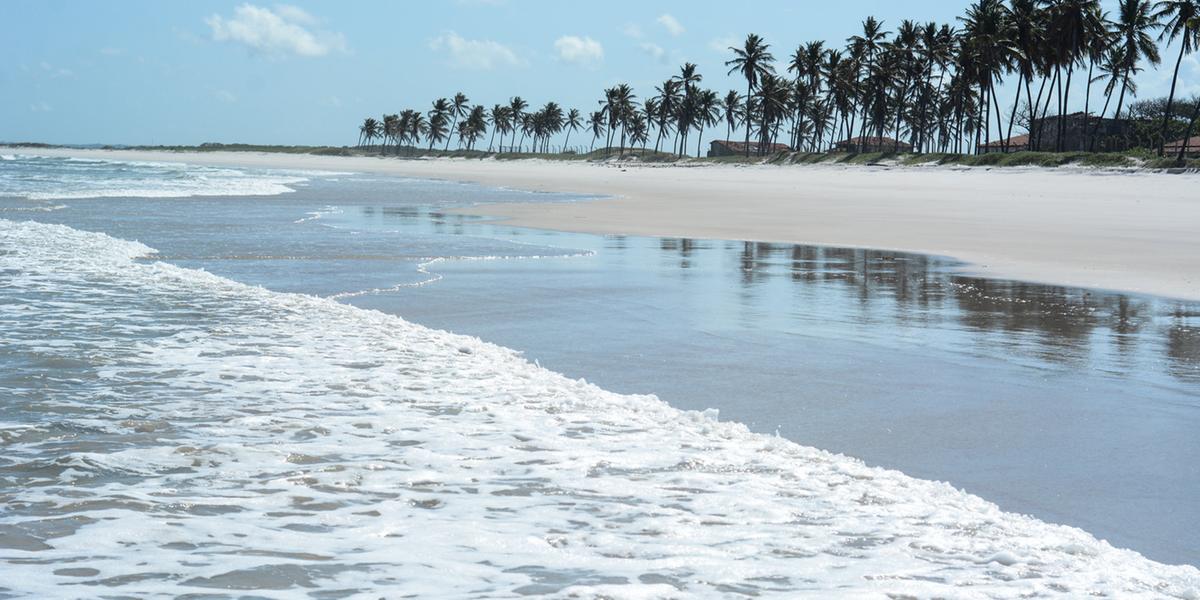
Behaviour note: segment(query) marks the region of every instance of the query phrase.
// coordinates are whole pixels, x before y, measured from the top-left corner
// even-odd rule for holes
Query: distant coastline
[[[1119,170],[1141,170],[1158,172],[1179,173],[1200,171],[1200,158],[1187,159],[1182,165],[1173,157],[1161,158],[1147,150],[1104,153],[1086,152],[1021,152],[977,154],[881,152],[852,153],[842,152],[780,152],[764,156],[691,157],[634,148],[597,149],[584,154],[558,153],[500,153],[475,150],[443,150],[408,147],[380,149],[349,146],[281,145],[233,143],[208,143],[197,145],[61,145],[33,142],[0,142],[0,147],[15,150],[104,150],[191,153],[233,152],[376,158],[411,160],[448,158],[503,161],[534,160],[565,162],[623,163],[687,167],[724,164],[744,165],[877,167],[1026,168],[1030,167]]]

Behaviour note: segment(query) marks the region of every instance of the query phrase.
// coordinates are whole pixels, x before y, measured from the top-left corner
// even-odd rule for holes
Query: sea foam
[[[941,483],[925,481],[721,422],[714,413],[679,411],[651,396],[621,395],[536,367],[511,350],[317,297],[270,292],[198,271],[146,260],[154,251],[141,244],[60,226],[0,220],[0,351],[26,357],[28,377],[6,379],[11,397],[26,399],[32,418],[3,403],[0,530],[1,592],[34,597],[98,595],[233,597],[251,590],[256,597],[485,597],[527,595],[622,598],[762,596],[1015,598],[1042,597],[1200,598],[1200,570],[1155,563],[1075,529],[1000,511],[995,505]],[[44,364],[78,372],[78,382],[60,382]]]

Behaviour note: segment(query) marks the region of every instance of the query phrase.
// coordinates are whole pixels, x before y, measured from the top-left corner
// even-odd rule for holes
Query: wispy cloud
[[[622,33],[630,38],[639,39],[644,37],[644,32],[638,24],[634,23],[627,23],[622,28]]]
[[[243,45],[255,52],[273,56],[283,56],[292,55],[308,57],[324,56],[334,51],[345,51],[345,37],[339,33],[312,30],[308,29],[317,23],[317,19],[302,9],[287,5],[277,5],[274,10],[249,4],[243,4],[235,8],[233,16],[227,18],[216,14],[205,19],[205,23],[210,27],[213,40],[219,42],[231,42]]]
[[[45,75],[52,79],[59,78],[74,77],[74,73],[72,70],[65,68],[56,66],[42,60],[39,65],[39,66]]]
[[[234,103],[237,101],[237,97],[231,92],[227,90],[222,89],[214,92],[216,99],[224,103]]]
[[[735,36],[730,35],[712,39],[709,43],[709,48],[718,53],[728,53],[730,47],[739,47],[739,39]]]
[[[569,36],[563,35],[554,42],[554,47],[560,59],[566,62],[586,66],[593,66],[602,61],[604,57],[604,51],[602,45],[590,37]]]
[[[684,27],[675,17],[670,14],[664,13],[658,17],[656,21],[665,28],[670,35],[677,37],[686,31]]]
[[[30,105],[30,111],[35,112],[50,112],[54,109],[50,105],[43,101]]]
[[[666,51],[659,45],[649,42],[645,42],[638,45],[639,49],[657,62],[664,62],[666,57]]]
[[[504,67],[524,67],[527,63],[508,47],[492,40],[465,39],[453,31],[448,31],[430,41],[429,47],[436,52],[443,52],[448,55],[450,66],[461,69],[488,70]]]

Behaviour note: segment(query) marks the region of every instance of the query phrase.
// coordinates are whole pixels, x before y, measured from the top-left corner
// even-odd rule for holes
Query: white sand
[[[464,212],[511,218],[516,225],[578,232],[722,239],[864,247],[938,254],[965,260],[974,274],[1074,286],[1139,292],[1200,301],[1200,176],[1082,170],[903,168],[887,170],[857,167],[763,166],[638,167],[538,161],[407,160],[256,153],[187,153],[8,149],[13,152],[266,167],[352,171],[459,180],[528,190],[570,192],[614,196],[611,200],[565,204],[499,204],[473,208]]]

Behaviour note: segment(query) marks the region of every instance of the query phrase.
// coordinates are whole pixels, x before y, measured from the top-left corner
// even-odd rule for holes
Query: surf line
[[[432,284],[443,279],[444,275],[429,270],[433,265],[444,262],[490,261],[560,259],[571,259],[591,257],[596,255],[595,251],[589,250],[570,254],[556,255],[502,256],[471,256],[437,257],[427,259],[417,265],[417,273],[427,277],[423,280],[415,282],[399,283],[389,287],[339,293],[328,296],[327,299],[339,300],[370,295],[375,295],[399,291],[408,288],[417,288]]]

